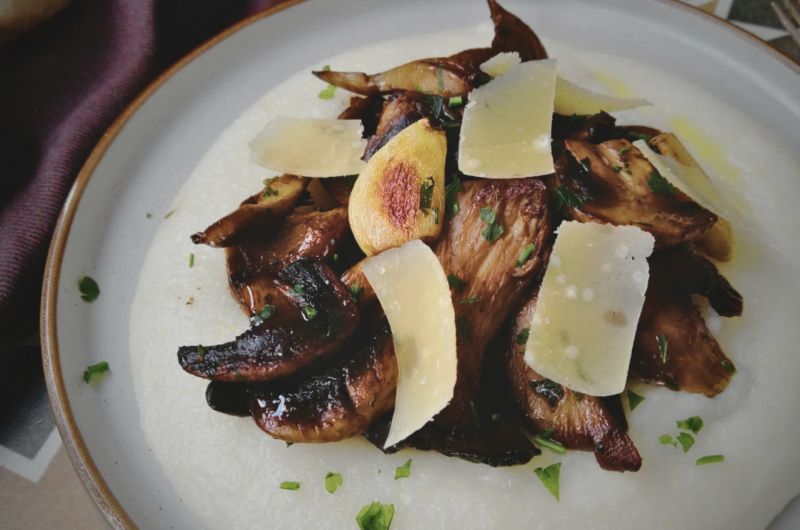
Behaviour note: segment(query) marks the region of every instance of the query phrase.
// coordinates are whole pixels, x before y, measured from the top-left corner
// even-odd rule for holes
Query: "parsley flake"
[[[677,428],[690,431],[695,435],[699,433],[703,427],[704,423],[702,419],[696,415],[685,420],[677,421]]]
[[[568,187],[566,186],[557,186],[556,189],[557,205],[557,209],[561,209],[564,205],[574,208],[581,208],[588,198],[584,195],[577,193]]]
[[[696,466],[718,463],[723,463],[725,460],[723,455],[711,455],[713,456],[708,456],[700,458],[696,462]]]
[[[677,441],[681,444],[684,453],[688,452],[690,448],[694,445],[695,441],[691,435],[687,433],[680,433],[677,437]]]
[[[193,268],[195,255],[192,252],[190,255],[189,264],[189,268]]]
[[[634,131],[627,131],[626,135],[630,138],[634,140],[643,140],[646,142],[650,140],[651,138],[650,136]]]
[[[633,146],[629,146],[620,150],[618,154],[621,155],[623,155],[628,152],[631,151],[632,147]]]
[[[666,364],[667,360],[668,343],[664,334],[660,334],[655,338],[657,338],[658,346],[660,354],[662,359],[662,363]]]
[[[458,106],[462,104],[463,104],[463,100],[462,96],[455,96],[448,99],[448,106],[451,107]]]
[[[534,472],[548,491],[559,501],[559,480],[561,463],[557,463],[542,469],[544,468],[538,468],[534,470]]]
[[[466,320],[465,316],[462,315],[456,319],[456,325],[459,337],[461,338],[462,342],[467,344],[471,343],[472,339],[471,332],[468,322]]]
[[[445,195],[445,212],[452,217],[458,213],[459,207],[456,198],[456,194],[463,191],[463,187],[459,178],[458,175],[454,175],[453,180],[450,184],[446,186]]]
[[[351,295],[358,301],[365,291],[365,287],[359,287],[359,283],[357,282],[353,284],[352,284],[349,289]]]
[[[286,447],[288,448],[292,446],[293,444],[294,446],[294,442],[291,442],[287,441],[286,443]]]
[[[623,168],[622,166],[618,166],[616,165],[612,168],[615,173],[619,173]]]
[[[648,187],[656,194],[667,195],[675,195],[679,191],[672,184],[657,172],[649,172],[649,179],[647,182]]]
[[[556,430],[551,428],[538,435],[534,437],[534,442],[538,445],[547,449],[557,454],[562,455],[566,452],[564,446],[557,442],[550,439],[550,437]]]
[[[726,360],[722,360],[721,363],[724,369],[733,374],[737,374],[737,371],[733,365],[730,362]]]
[[[336,86],[329,84],[327,88],[323,90],[319,93],[319,98],[327,100],[333,98]],[[328,65],[323,66],[323,71],[330,71],[330,66]]]
[[[394,504],[384,505],[377,501],[369,505],[362,508],[356,517],[356,521],[360,530],[389,530],[394,514]]]
[[[251,327],[257,327],[276,313],[276,307],[268,304],[265,304],[263,308],[255,315],[251,319]]]
[[[97,299],[100,293],[99,287],[95,280],[87,276],[85,276],[79,280],[78,284],[79,290],[81,293],[81,298],[86,302],[92,302]]]
[[[433,177],[428,177],[428,179],[421,185],[420,190],[420,195],[419,208],[427,217],[428,213],[427,210],[431,206],[433,190],[435,183]]]
[[[437,207],[433,207],[432,210],[434,214],[434,222],[437,226],[439,222],[439,208]]]
[[[664,434],[666,435],[660,435],[659,440],[662,445],[673,445],[673,447],[677,447],[677,442],[673,440],[672,436]]]
[[[299,482],[285,481],[280,484],[280,489],[292,491],[296,491],[300,489],[301,483]]]
[[[459,277],[454,274],[447,275],[447,280],[450,287],[455,289],[459,291],[459,292],[463,292],[464,288],[464,282]]]
[[[342,478],[340,473],[336,473],[328,472],[325,478],[325,488],[328,493],[333,494],[342,484]]]
[[[295,284],[290,290],[287,294],[294,297],[295,296],[300,296],[308,294],[304,291],[304,290],[301,284]]]
[[[476,296],[472,296],[472,297],[463,300],[457,301],[457,303],[462,304],[469,304],[476,303],[478,300]]]
[[[439,63],[437,74],[438,89],[440,92],[444,91],[443,72],[443,65]]]
[[[584,172],[586,173],[590,173],[591,169],[591,163],[590,159],[587,157],[580,161],[580,165]]]
[[[107,362],[103,361],[87,367],[83,375],[84,382],[88,384],[94,382],[98,382],[107,374],[109,370],[109,366]]]
[[[412,460],[410,458],[404,465],[396,468],[395,476],[395,480],[402,478],[406,478],[410,477],[410,468]]]
[[[480,215],[481,221],[488,224],[480,234],[490,243],[492,243],[498,239],[504,232],[504,227],[498,224],[496,220],[496,215],[489,206],[480,209]]]
[[[529,337],[530,329],[528,328],[523,328],[516,336],[516,341],[518,345],[525,345],[527,342]]]
[[[148,213],[146,213],[146,218],[150,219],[151,217],[152,219],[152,214]]]
[[[263,193],[263,197],[278,196],[279,192],[271,187],[272,185],[278,177],[274,177],[263,179],[263,184],[265,187]]]
[[[527,260],[529,258],[535,247],[534,243],[530,243],[525,249],[517,261],[517,267],[521,267]]]
[[[632,412],[641,402],[645,400],[645,397],[641,396],[630,390],[627,390],[627,395],[629,403],[629,410]]]
[[[306,307],[303,307],[303,312],[306,317],[307,321],[313,320],[317,315],[317,310],[312,307],[308,306],[304,306]]]
[[[164,216],[164,219],[167,219],[173,215],[176,210],[177,209],[174,209],[170,211]]]

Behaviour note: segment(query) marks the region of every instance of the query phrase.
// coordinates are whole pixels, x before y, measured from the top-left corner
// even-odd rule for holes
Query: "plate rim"
[[[187,65],[216,45],[254,23],[308,0],[288,0],[244,19],[207,40],[159,75],[131,102],[106,131],[92,151],[78,174],[59,215],[49,249],[44,274],[40,316],[40,337],[46,386],[55,422],[68,455],[84,486],[103,515],[115,530],[137,530],[138,528],[111,491],[93,460],[74,418],[63,378],[57,334],[57,305],[61,267],[73,220],[84,191],[101,160],[122,129],[145,102],[164,84]],[[751,45],[773,57],[800,76],[800,62],[783,51],[772,46],[732,23],[699,8],[676,0],[658,0],[658,2],[692,13],[734,33]]]

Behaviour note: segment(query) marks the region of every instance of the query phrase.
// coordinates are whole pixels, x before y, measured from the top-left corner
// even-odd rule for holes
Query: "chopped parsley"
[[[295,284],[290,290],[287,294],[294,297],[296,296],[300,296],[308,294],[304,291],[304,290],[301,284]]]
[[[664,334],[660,334],[655,338],[657,338],[658,348],[662,359],[662,363],[666,364],[667,360],[668,343]]]
[[[634,131],[627,131],[626,135],[630,138],[634,140],[643,140],[646,142],[650,140],[651,138],[650,136]]]
[[[365,291],[365,287],[359,287],[359,283],[357,282],[353,284],[352,284],[349,289],[351,295],[358,301]]]
[[[725,460],[723,455],[711,455],[713,456],[708,456],[700,458],[696,462],[696,466],[718,463],[723,463]]]
[[[667,195],[673,195],[678,193],[678,189],[673,186],[673,185],[657,172],[649,172],[649,179],[647,182],[648,187],[656,194]]]
[[[457,303],[462,304],[469,304],[476,303],[478,300],[476,296],[472,296],[472,297],[463,300],[457,301]]]
[[[523,328],[516,336],[516,343],[519,345],[525,345],[527,342],[529,337],[530,329],[528,328]]]
[[[474,426],[478,429],[482,429],[482,424],[480,418],[479,410],[478,407],[474,401],[470,400],[470,404],[472,415],[473,422]]]
[[[79,290],[81,293],[81,298],[86,302],[92,302],[97,299],[100,293],[99,287],[95,280],[87,276],[85,276],[79,280],[78,284]]]
[[[681,444],[684,453],[688,452],[690,448],[694,445],[695,441],[691,435],[687,433],[680,433],[677,437],[677,441]]]
[[[447,280],[450,287],[455,289],[459,291],[459,292],[463,292],[464,288],[464,282],[459,277],[454,274],[447,275]]]
[[[437,226],[439,222],[439,208],[437,207],[433,207],[432,210],[434,214],[434,222]]]
[[[555,431],[552,427],[540,434],[534,437],[534,442],[538,445],[547,449],[557,454],[562,455],[566,452],[564,446],[557,442],[550,439],[550,438]]]
[[[167,219],[173,215],[173,214],[176,210],[175,209],[170,211],[164,216],[164,219]]]
[[[472,341],[471,331],[467,322],[465,316],[462,315],[456,319],[456,325],[459,337],[460,337],[462,342],[468,344]]]
[[[152,214],[148,213],[146,213],[146,218],[152,218]]]
[[[448,99],[448,106],[451,107],[458,106],[462,104],[463,104],[463,100],[462,96],[455,96]]]
[[[338,258],[339,258],[338,254],[334,253],[333,256],[332,260],[334,265],[336,265],[338,262]]]
[[[737,370],[734,367],[730,362],[726,360],[722,360],[721,363],[724,369],[733,374],[737,374]]]
[[[535,247],[534,243],[530,243],[525,249],[517,261],[517,267],[521,267],[527,260],[529,258]]]
[[[286,443],[286,447],[288,448],[292,446],[293,444],[294,446],[294,442],[291,442],[287,441]]]
[[[677,442],[673,440],[673,437],[665,434],[665,435],[660,435],[659,440],[662,445],[673,445],[673,447],[677,447]]]
[[[561,209],[565,205],[574,208],[581,208],[588,198],[584,195],[575,192],[566,186],[557,186],[556,189],[557,205],[557,209]]]
[[[194,263],[194,259],[195,257],[193,253],[190,254],[189,263],[189,268],[193,268]]]
[[[255,315],[251,319],[251,327],[257,327],[259,326],[268,319],[276,313],[276,307],[268,304],[265,304],[263,308]]]
[[[439,63],[437,74],[438,89],[440,92],[444,91],[443,72],[443,65]]]
[[[618,166],[616,165],[612,168],[615,173],[619,173],[623,168],[622,166]]]
[[[308,306],[304,306],[303,308],[303,312],[307,319],[309,321],[313,319],[317,316],[317,310],[312,307]]]
[[[488,224],[480,234],[490,243],[492,243],[498,239],[504,232],[504,227],[498,224],[496,220],[496,215],[489,206],[480,209],[480,215],[481,221]]]
[[[641,396],[630,390],[627,390],[627,395],[629,403],[629,410],[632,411],[643,401],[645,400],[645,397]]]
[[[327,88],[323,90],[319,93],[319,98],[327,100],[333,98],[336,86],[329,84]],[[323,71],[330,71],[330,66],[328,65],[323,66]]]
[[[433,191],[435,184],[433,177],[428,177],[428,179],[421,185],[420,190],[420,196],[419,207],[422,212],[427,216],[429,212],[427,210],[431,207],[432,197]]]
[[[204,357],[206,353],[205,349],[202,345],[198,345],[197,350],[198,355],[199,359],[200,362],[204,362]]]
[[[542,469],[544,468],[538,468],[534,470],[534,472],[548,491],[559,501],[559,480],[561,463],[557,463]]]
[[[335,335],[339,332],[341,328],[344,323],[344,316],[341,312],[336,312],[329,320],[327,329],[325,335],[327,337],[331,337]],[[321,358],[321,355],[316,357]],[[329,317],[331,314],[329,312]],[[315,357],[312,361],[316,359]],[[311,318],[308,319],[311,320]]]
[[[263,197],[278,196],[279,192],[271,187],[273,183],[278,177],[273,177],[264,179],[263,184],[265,188],[263,192]]]
[[[328,472],[325,478],[325,488],[328,493],[333,494],[342,484],[342,478],[340,473],[336,473]]]
[[[94,382],[98,382],[107,374],[109,370],[109,366],[107,362],[103,361],[90,366],[84,371],[83,377],[84,381],[88,384]]]
[[[580,165],[585,173],[590,173],[591,169],[591,163],[590,159],[587,157],[580,161]]]
[[[404,465],[396,468],[395,476],[395,480],[402,478],[406,478],[410,477],[410,468],[412,460],[410,458]]]
[[[300,489],[301,483],[299,482],[285,481],[280,484],[280,489],[294,491],[296,491]]]
[[[633,146],[629,146],[620,150],[618,154],[621,155],[623,155],[628,152],[631,151],[632,147]]]
[[[685,420],[677,421],[677,428],[690,431],[695,435],[699,433],[703,427],[704,423],[702,419],[696,415]]]
[[[356,517],[356,521],[360,530],[389,530],[394,514],[394,504],[384,505],[377,501],[369,505],[362,508]]]
[[[456,198],[456,194],[463,191],[463,187],[459,178],[458,175],[454,175],[453,180],[450,184],[446,186],[445,195],[445,212],[452,217],[458,213],[459,207]]]

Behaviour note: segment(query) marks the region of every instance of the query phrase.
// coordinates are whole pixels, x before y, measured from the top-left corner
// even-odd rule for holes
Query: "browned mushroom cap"
[[[231,342],[213,346],[185,346],[178,349],[178,360],[184,370],[196,376],[225,382],[248,381],[268,381],[288,376],[303,367],[309,366],[314,359],[337,352],[345,340],[358,327],[359,315],[355,301],[336,275],[324,264],[306,257],[292,263],[275,280],[260,276],[253,280],[260,282],[258,292],[262,294],[265,304],[251,319],[251,328]]]
[[[363,264],[366,259],[360,261],[345,272],[342,276],[342,281],[354,295],[358,302],[359,309],[363,310],[367,308],[377,301],[377,295],[363,272]]]
[[[289,215],[275,230],[258,235],[262,238],[250,238],[240,244],[239,248],[248,270],[251,274],[271,273],[276,274],[301,257],[309,257],[321,260],[327,260],[332,257],[338,247],[350,231],[348,220],[347,208],[341,207],[324,212],[315,211],[303,214],[297,213]]]
[[[269,230],[277,226],[294,208],[295,204],[309,183],[310,179],[286,174],[271,181],[265,190],[254,195],[243,201],[238,209],[212,224],[202,232],[192,235],[191,240],[197,244],[205,244],[215,247],[226,247],[235,246],[255,232]]]
[[[361,346],[350,344],[345,349],[356,348],[357,353],[350,358],[343,351],[332,366],[318,369],[307,375],[298,374],[294,377],[261,387],[252,392],[252,415],[260,428],[275,438],[296,443],[322,443],[338,441],[363,433],[373,421],[394,407],[398,369],[393,345],[387,323],[383,319],[369,334],[369,339]]]
[[[728,317],[741,315],[743,307],[742,297],[720,273],[710,261],[692,252],[674,250],[654,253],[648,260],[650,267],[650,278],[634,344],[630,375],[653,384],[664,385],[670,388],[713,397],[726,388],[735,370],[734,364],[725,354],[707,328],[698,308],[693,303],[690,296],[696,294],[706,297],[718,314]],[[666,345],[666,361],[659,347],[659,335],[664,335]]]
[[[504,363],[514,400],[523,417],[525,426],[535,433],[541,433],[548,429],[554,429],[551,439],[570,449],[594,452],[598,463],[603,469],[622,472],[640,470],[642,460],[634,444],[626,433],[627,427],[619,396],[601,398],[577,393],[545,378],[528,366],[524,359],[524,342],[521,346],[517,338],[524,329],[529,328],[535,308],[538,294],[538,289],[517,313],[510,333],[506,340]]]
[[[313,73],[325,82],[361,95],[384,94],[399,90],[411,91],[419,90],[443,97],[465,96],[474,88],[490,79],[479,68],[482,63],[501,52],[517,52],[523,61],[547,58],[547,54],[535,33],[521,20],[504,9],[495,0],[489,0],[489,5],[495,25],[495,36],[491,48],[465,50],[449,57],[424,59],[408,63],[379,74],[369,75],[359,72],[318,71]]]
[[[551,232],[545,185],[539,179],[479,180],[463,182],[463,191],[456,196],[459,212],[445,223],[440,239],[434,250],[446,274],[458,277],[463,283],[463,290],[453,289],[452,294],[459,333],[457,349],[458,361],[458,376],[454,396],[451,402],[436,418],[436,423],[448,433],[455,429],[469,429],[472,424],[472,411],[470,403],[476,399],[479,392],[484,350],[497,333],[506,319],[522,300],[525,289],[533,280],[541,264],[540,255]],[[490,243],[483,234],[488,225],[481,218],[481,208],[489,208],[496,217],[495,222],[503,228],[503,233]],[[530,244],[534,245],[533,251],[525,262],[518,266],[518,260]]]
[[[674,195],[655,193],[648,184],[652,174],[658,172],[628,140],[609,140],[598,145],[567,139],[565,145],[566,152],[557,160],[555,180],[557,186],[562,186],[586,199],[580,207],[575,204],[564,206],[565,211],[575,220],[582,222],[597,222],[618,225],[635,225],[654,236],[656,249],[668,248],[700,239],[717,221],[717,216],[701,207],[680,191]]]

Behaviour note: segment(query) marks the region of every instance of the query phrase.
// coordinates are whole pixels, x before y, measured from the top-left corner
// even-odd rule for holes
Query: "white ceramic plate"
[[[140,431],[128,349],[130,309],[141,265],[160,221],[183,182],[218,135],[259,96],[303,67],[352,48],[389,39],[477,24],[488,17],[483,0],[336,0],[309,0],[285,9],[276,9],[245,22],[208,43],[161,77],[129,108],[101,141],[78,179],[62,213],[50,253],[43,300],[42,342],[50,395],[63,440],[85,484],[114,527],[194,529],[200,526],[165,480]],[[578,47],[642,60],[694,81],[771,129],[800,151],[800,66],[735,27],[672,1],[607,0],[602,3],[582,0],[528,2],[508,0],[502,4],[541,33]],[[100,360],[109,361],[111,374],[98,389],[81,384],[84,368]],[[76,281],[86,273],[97,280],[103,293],[94,305],[81,302]],[[796,499],[771,526],[771,530],[800,528],[800,503]]]

